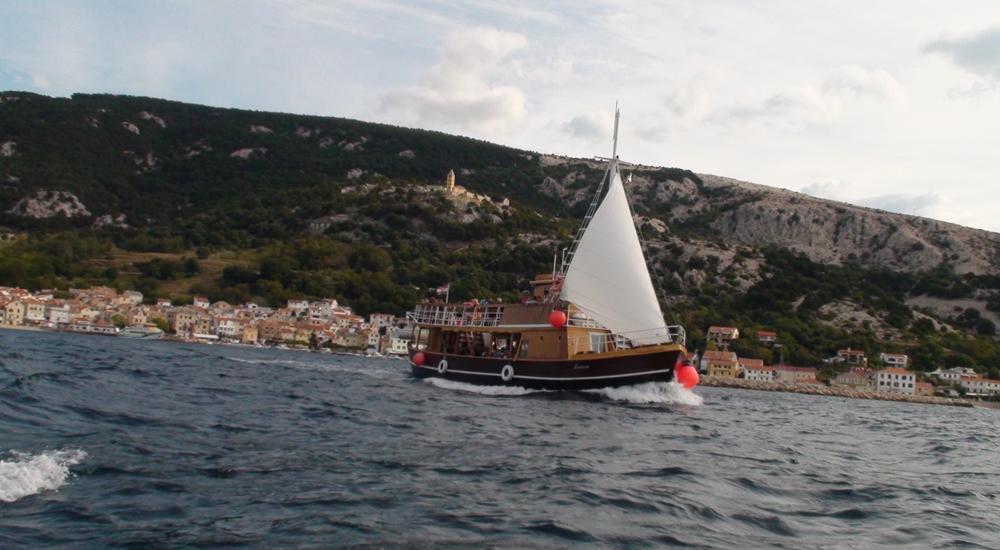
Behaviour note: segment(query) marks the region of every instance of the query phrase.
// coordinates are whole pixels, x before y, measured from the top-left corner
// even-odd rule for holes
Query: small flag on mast
[[[446,283],[445,285],[440,286],[436,288],[436,294],[439,296],[444,295],[446,303],[450,302],[449,301],[450,295],[450,283]]]

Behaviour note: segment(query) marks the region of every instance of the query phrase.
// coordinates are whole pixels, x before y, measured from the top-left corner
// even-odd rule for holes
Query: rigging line
[[[609,163],[598,185],[597,189],[580,226],[570,245],[569,250],[564,259],[560,275],[565,278],[568,267],[576,253],[582,238],[601,201],[600,201],[606,182],[610,182],[611,175],[611,164]]]

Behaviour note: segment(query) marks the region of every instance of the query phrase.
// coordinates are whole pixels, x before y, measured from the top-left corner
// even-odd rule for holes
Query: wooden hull
[[[415,365],[412,360],[415,351],[408,352],[413,374],[419,378],[435,377],[479,385],[508,385],[534,389],[575,390],[623,386],[649,382],[665,382],[673,380],[675,364],[687,353],[682,346],[670,346],[666,349],[660,348],[645,353],[641,350],[607,356],[582,357],[574,360],[514,360],[499,358],[446,355],[439,353],[424,351],[424,365]]]

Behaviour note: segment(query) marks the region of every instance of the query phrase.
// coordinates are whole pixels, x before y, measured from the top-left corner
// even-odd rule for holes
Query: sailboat
[[[418,377],[437,377],[480,385],[508,385],[539,389],[590,389],[674,380],[676,367],[686,364],[685,329],[665,322],[622,179],[617,151],[619,113],[616,107],[612,154],[595,196],[570,248],[564,252],[562,266],[532,280],[533,299],[517,304],[450,304],[422,303],[406,314],[414,328],[408,353],[413,374]]]

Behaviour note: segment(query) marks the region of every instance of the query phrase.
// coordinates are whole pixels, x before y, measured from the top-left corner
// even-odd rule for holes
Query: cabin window
[[[606,352],[606,339],[604,333],[590,333],[590,347],[592,352],[601,353]]]

